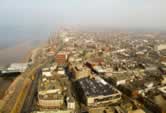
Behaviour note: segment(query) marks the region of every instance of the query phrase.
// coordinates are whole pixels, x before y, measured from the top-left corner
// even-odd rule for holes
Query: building
[[[74,79],[77,80],[82,78],[89,77],[91,74],[91,70],[85,66],[80,64],[79,64],[75,66],[73,64],[72,70],[72,74]]]
[[[7,70],[10,71],[16,71],[21,72],[25,72],[25,71],[28,67],[28,63],[14,63],[10,65]]]
[[[91,108],[89,109],[89,113],[115,113],[115,110],[111,107],[106,108],[104,107],[98,107],[96,108]]]
[[[51,77],[52,75],[52,73],[49,68],[44,68],[42,71],[42,75],[47,77]]]
[[[165,74],[163,75],[162,76],[161,84],[164,85],[166,84],[166,75]]]
[[[59,66],[58,66],[57,70],[57,74],[60,75],[65,75],[65,71],[63,67]]]
[[[161,95],[155,95],[151,96],[146,96],[142,98],[140,102],[149,110],[153,112],[154,113],[165,113],[166,109],[165,108],[165,103],[166,105],[165,101]],[[164,100],[164,104],[163,102]]]
[[[128,73],[113,73],[113,75],[108,78],[107,77],[108,81],[109,81],[115,85],[117,86],[122,85],[124,85],[128,83],[126,82],[132,81],[134,78],[134,76],[133,76]]]
[[[35,111],[31,113],[74,113],[74,111],[70,110],[53,110],[51,111],[48,110],[44,111]]]
[[[83,78],[77,81],[77,85],[79,92],[80,98],[82,98],[82,100],[80,100],[88,106],[96,106],[102,104],[109,104],[107,103],[111,104],[119,102],[121,99],[121,92],[113,87],[113,86],[108,83],[101,78],[99,77],[96,77],[92,78]]]
[[[55,61],[56,61],[58,65],[64,65],[66,62],[68,58],[68,56],[66,52],[61,52],[57,53],[57,55],[55,57]]]
[[[75,110],[76,106],[76,104],[74,98],[70,96],[70,97],[67,98],[67,108],[70,109]]]
[[[162,93],[162,94],[165,98],[166,96],[166,86],[164,86],[157,89]]]
[[[166,49],[166,44],[161,44],[157,46],[157,50],[160,51]]]
[[[52,90],[43,91],[39,91],[38,98],[38,103],[40,107],[48,109],[55,108],[62,108],[64,103],[63,96],[59,95],[58,92],[60,90],[56,90],[52,89]]]
[[[142,109],[138,109],[136,110],[127,112],[130,113],[147,113]]]
[[[39,83],[38,90],[38,105],[43,108],[49,109],[56,108],[62,108],[64,104],[64,97],[62,87],[58,80],[56,79],[56,75],[51,73],[52,72],[47,72],[46,68],[45,68],[40,81]]]
[[[101,66],[96,65],[98,66],[93,66],[94,71],[100,74],[102,74],[106,73],[106,70]]]

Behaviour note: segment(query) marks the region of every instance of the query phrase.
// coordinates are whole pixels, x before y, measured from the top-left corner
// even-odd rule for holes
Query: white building
[[[160,51],[166,49],[166,44],[161,44],[157,46],[157,50]]]
[[[14,63],[10,65],[7,70],[10,71],[16,71],[21,72],[25,72],[25,71],[28,67],[28,63]]]
[[[162,93],[162,95],[166,97],[166,86],[164,86],[157,89]]]
[[[74,110],[76,108],[76,104],[74,99],[70,97],[68,97],[67,100],[67,108],[70,109]]]

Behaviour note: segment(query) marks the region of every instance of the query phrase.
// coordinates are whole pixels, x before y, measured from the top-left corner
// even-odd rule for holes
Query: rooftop
[[[57,82],[55,75],[51,77],[43,77],[42,75],[42,78],[38,88],[40,89],[38,89],[39,91],[39,98],[50,100],[53,99],[58,99],[62,97],[61,95],[62,91],[62,87],[60,83],[59,82],[58,80]]]
[[[141,109],[138,109],[134,111],[129,111],[129,113],[144,113],[146,112]]]
[[[114,113],[114,109],[110,107],[108,108],[103,107],[100,107],[96,108],[91,108],[89,111],[89,113],[105,113],[103,112],[110,113]]]
[[[122,80],[131,79],[133,76],[131,74],[127,73],[120,73],[116,74],[113,74],[111,77],[112,79],[117,80]]]
[[[99,96],[103,95],[104,96],[113,94],[117,93],[121,93],[112,86],[102,79],[98,77],[94,78],[91,78],[93,79],[87,78],[80,79],[79,81],[78,81],[81,87],[84,91],[86,96],[93,96],[91,97],[95,96]]]
[[[52,111],[35,111],[31,113],[74,113],[70,110],[56,110]]]

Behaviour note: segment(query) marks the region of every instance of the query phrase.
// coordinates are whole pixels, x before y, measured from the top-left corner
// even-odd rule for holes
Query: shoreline
[[[12,63],[19,62],[25,62],[29,60],[29,57],[31,57],[33,50],[39,45],[33,45],[33,41],[29,41],[31,42],[26,42],[18,44],[10,48],[7,48],[0,50],[0,57],[1,55],[0,60],[0,67],[4,67],[7,66]]]

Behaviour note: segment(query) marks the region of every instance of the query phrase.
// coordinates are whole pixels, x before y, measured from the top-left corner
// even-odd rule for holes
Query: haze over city
[[[104,27],[124,29],[142,29],[149,30],[166,31],[166,6],[165,8],[166,1],[164,0],[122,0],[69,0],[71,1],[63,0],[27,0],[13,0],[15,1],[7,0],[1,0],[0,7],[0,32],[1,38],[0,36],[1,42],[6,42],[11,40],[13,41],[17,39],[28,39],[39,38],[48,37],[49,33],[54,31],[59,26],[68,25],[77,26],[100,27]]]

